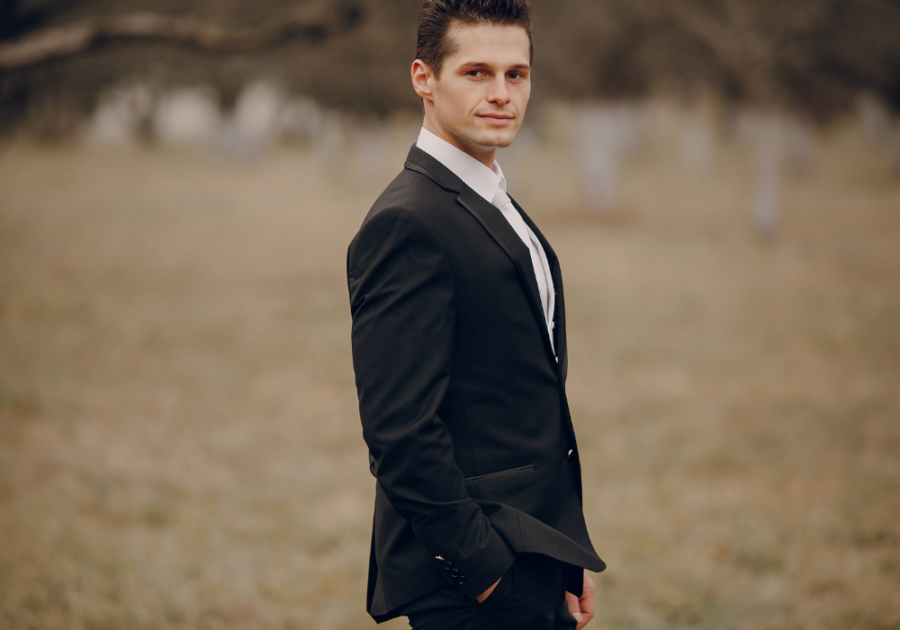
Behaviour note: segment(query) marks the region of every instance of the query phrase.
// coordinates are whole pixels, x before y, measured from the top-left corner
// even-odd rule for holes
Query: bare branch
[[[751,19],[742,3],[732,2],[725,2],[727,21],[724,23],[712,15],[689,2],[678,4],[677,10],[671,10],[670,15],[683,29],[705,43],[718,57],[722,63],[745,88],[751,97],[764,100],[771,96],[774,89],[767,72],[774,57],[771,43],[762,37],[753,26]]]
[[[230,29],[191,17],[173,16],[151,13],[140,13],[104,18],[94,18],[64,26],[49,28],[9,43],[0,44],[0,69],[19,68],[62,57],[70,56],[86,50],[106,40],[158,39],[188,45],[207,50],[232,51],[249,51],[271,46],[293,37],[311,36],[349,27],[354,21],[354,16],[346,12],[283,21],[273,27]]]

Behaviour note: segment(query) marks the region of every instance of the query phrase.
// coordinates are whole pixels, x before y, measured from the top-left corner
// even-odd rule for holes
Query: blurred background
[[[374,488],[359,425],[349,345],[350,320],[344,268],[346,247],[378,193],[400,169],[422,119],[407,74],[414,52],[417,0],[0,0],[0,629],[352,629],[371,626],[363,608]],[[527,122],[513,147],[498,154],[512,191],[554,244],[566,277],[570,354],[569,397],[584,459],[585,509],[594,543],[610,568],[598,577],[598,614],[591,628],[899,629],[900,621],[900,6],[893,0],[535,0],[535,91]]]

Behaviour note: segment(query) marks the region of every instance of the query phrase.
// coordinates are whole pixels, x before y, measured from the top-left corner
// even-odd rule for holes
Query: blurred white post
[[[788,122],[787,135],[787,153],[788,163],[792,171],[799,174],[806,174],[809,170],[814,147],[814,133],[810,124],[793,116]]]
[[[285,106],[285,99],[281,91],[271,83],[260,81],[249,85],[240,93],[229,121],[220,139],[220,149],[240,157],[255,157],[277,139],[280,130],[282,113]]]
[[[680,151],[683,163],[690,171],[700,174],[707,174],[710,170],[713,161],[714,143],[713,127],[709,119],[700,111],[692,111],[682,123],[679,136]]]
[[[623,119],[620,109],[609,105],[581,106],[574,112],[572,134],[573,132],[577,164],[581,172],[584,190],[589,207],[594,211],[607,212],[615,208],[619,200],[620,168],[622,145],[619,125]]]
[[[621,158],[625,158],[641,149],[646,139],[646,107],[632,103],[620,104],[616,109],[618,113],[617,138]]]
[[[88,140],[98,144],[126,144],[133,141],[148,130],[154,107],[155,96],[148,86],[140,83],[118,87],[104,93],[99,100],[88,130]]]
[[[784,147],[783,137],[784,127],[782,117],[778,114],[769,112],[759,118],[756,131],[756,172],[752,203],[753,221],[758,232],[765,237],[773,236],[779,225],[781,208],[780,173],[783,159]]]
[[[862,94],[857,101],[857,110],[863,133],[871,142],[884,150],[891,165],[896,174],[900,176],[900,118],[894,116],[883,100],[873,94]]]
[[[222,120],[217,101],[212,90],[200,87],[174,90],[164,95],[158,100],[153,116],[153,130],[157,138],[164,143],[184,145],[212,145],[221,128]]]
[[[318,158],[326,168],[327,172],[333,175],[337,175],[342,172],[345,165],[343,161],[345,156],[346,134],[344,122],[340,114],[336,112],[326,112],[323,117],[321,130],[314,142],[314,151]]]
[[[890,111],[878,97],[872,94],[863,94],[857,100],[857,110],[862,131],[869,141],[880,146],[884,146],[892,128]]]
[[[280,135],[287,142],[298,142],[309,145],[315,142],[323,130],[325,119],[325,114],[319,105],[311,98],[298,97],[288,101],[283,109],[280,122]]]

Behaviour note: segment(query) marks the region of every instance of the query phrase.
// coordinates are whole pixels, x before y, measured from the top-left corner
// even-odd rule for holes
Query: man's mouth
[[[487,114],[479,114],[479,118],[480,117],[488,122],[495,124],[507,124],[511,122],[514,118],[514,116],[506,114],[499,114],[489,113]]]

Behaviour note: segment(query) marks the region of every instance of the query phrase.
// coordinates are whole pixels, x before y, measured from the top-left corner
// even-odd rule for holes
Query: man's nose
[[[489,102],[505,105],[510,101],[510,95],[505,76],[501,76],[496,78],[491,82],[488,97]]]

